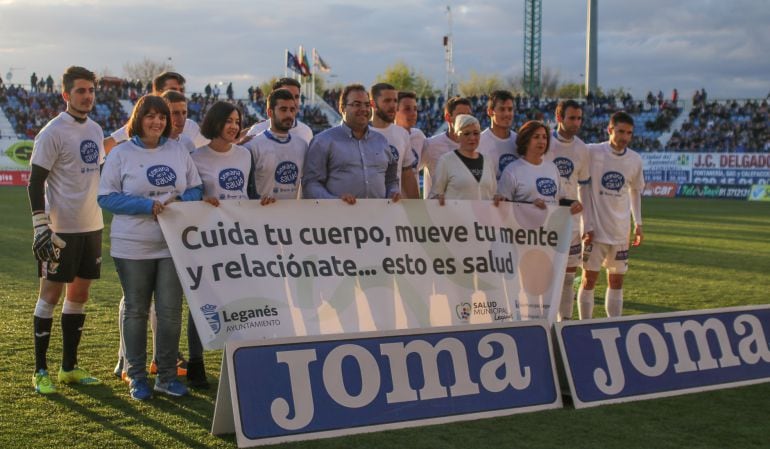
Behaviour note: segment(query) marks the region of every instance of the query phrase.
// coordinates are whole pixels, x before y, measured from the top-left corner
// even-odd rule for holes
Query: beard
[[[376,109],[375,114],[378,118],[387,123],[393,123],[395,118],[395,112],[391,114],[387,113],[380,109]]]

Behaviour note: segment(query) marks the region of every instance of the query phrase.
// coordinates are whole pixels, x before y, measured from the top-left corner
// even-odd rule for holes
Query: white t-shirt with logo
[[[251,153],[254,163],[254,171],[253,175],[257,193],[261,197],[269,196],[278,199],[301,199],[301,181],[305,157],[308,147],[308,143],[301,139],[289,133],[286,140],[282,140],[267,130],[255,137],[244,145]]]
[[[423,132],[418,128],[410,128],[409,134],[411,149],[414,158],[410,168],[413,168],[418,187],[419,185],[419,175],[420,163],[425,142],[427,138]]]
[[[498,194],[511,201],[518,202],[531,202],[541,198],[546,204],[557,205],[560,197],[559,188],[559,174],[555,165],[548,161],[543,161],[537,165],[531,163],[520,157],[505,168],[498,183]]]
[[[428,199],[431,189],[431,179],[432,173],[435,173],[436,164],[439,158],[444,154],[459,148],[459,144],[448,137],[446,133],[441,134],[430,137],[425,142],[419,163],[420,168],[425,170],[423,177],[424,184],[423,187],[423,198]]]
[[[103,146],[104,134],[100,126],[89,118],[83,123],[79,123],[68,113],[62,112],[45,126],[35,138],[30,164],[39,166],[49,171],[45,186],[46,212],[50,214],[52,231],[60,233],[79,233],[96,231],[104,228],[102,211],[97,202],[100,174],[100,166],[104,160],[105,151]]]
[[[384,136],[387,140],[390,147],[392,157],[398,159],[398,177],[400,186],[402,171],[404,167],[410,168],[415,163],[414,154],[411,150],[410,134],[402,127],[391,123],[385,128],[377,128],[370,125],[370,129]]]
[[[187,149],[175,140],[169,139],[162,145],[153,149],[142,148],[129,141],[119,144],[111,151],[104,164],[98,195],[106,195],[117,193],[151,199],[163,203],[182,194],[188,189],[202,184],[196,167]],[[111,249],[110,254],[114,257],[137,260],[163,258],[171,256],[158,223],[151,214],[114,214],[111,227]]]
[[[578,184],[582,182],[586,182],[590,179],[588,147],[582,140],[577,137],[568,142],[561,141],[555,136],[551,136],[549,149],[544,156],[544,160],[550,161],[554,163],[559,171],[561,178],[562,197],[574,200],[578,200]]]
[[[308,146],[313,137],[313,130],[307,125],[296,119],[294,126],[289,131],[290,134],[303,140]],[[271,128],[271,119],[269,119],[255,124],[248,130],[247,135],[252,136],[258,135]]]
[[[641,157],[634,151],[628,148],[619,154],[614,152],[608,141],[603,143],[588,145],[589,163],[590,170],[594,236],[594,241],[614,245],[627,243],[629,237],[631,200],[629,190],[633,189],[641,192],[644,186],[643,165]]]
[[[481,133],[478,150],[477,151],[486,157],[491,159],[494,165],[496,172],[496,178],[499,180],[502,173],[508,165],[520,157],[516,152],[516,142],[517,134],[511,131],[510,136],[505,139],[501,139],[494,135],[490,127]]]
[[[235,144],[226,152],[217,152],[207,145],[196,149],[191,156],[197,168],[204,187],[203,197],[214,197],[220,200],[248,200],[248,178],[251,168],[251,155],[248,150]]]

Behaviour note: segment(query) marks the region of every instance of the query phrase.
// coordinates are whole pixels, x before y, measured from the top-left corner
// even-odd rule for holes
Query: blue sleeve
[[[103,209],[112,212],[113,214],[136,215],[148,215],[152,214],[152,209],[154,201],[150,199],[121,193],[114,192],[106,195],[99,195],[97,199],[99,206]]]
[[[182,193],[179,197],[182,201],[200,201],[203,197],[203,185],[200,185],[189,188]]]

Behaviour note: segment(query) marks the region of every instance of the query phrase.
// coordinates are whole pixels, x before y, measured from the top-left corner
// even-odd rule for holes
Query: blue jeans
[[[182,289],[172,258],[137,260],[114,258],[115,264],[125,299],[125,312],[123,320],[123,336],[125,344],[125,357],[127,376],[132,379],[147,378],[146,366],[147,360],[147,325],[151,301],[154,293],[157,325],[155,356],[158,368],[158,380],[165,383],[177,378],[176,362],[181,331]]]

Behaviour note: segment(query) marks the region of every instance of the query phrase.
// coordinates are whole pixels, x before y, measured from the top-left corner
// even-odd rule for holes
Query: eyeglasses
[[[345,106],[357,109],[367,109],[371,107],[370,103],[366,102],[362,102],[356,101],[357,102],[347,103]]]

